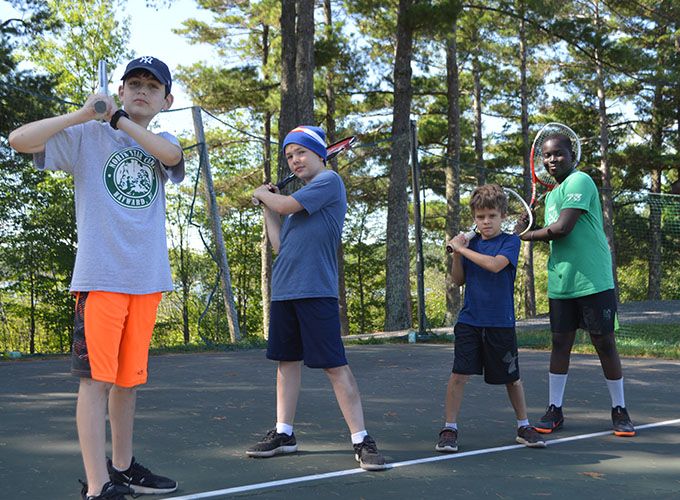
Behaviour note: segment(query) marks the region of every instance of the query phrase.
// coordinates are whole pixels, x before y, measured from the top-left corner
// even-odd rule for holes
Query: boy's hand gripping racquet
[[[98,65],[98,86],[97,93],[102,94],[108,95],[108,78],[106,64],[105,60],[99,60]],[[94,107],[95,111],[99,114],[104,114],[107,109],[107,102],[103,100],[99,100],[94,103]]]
[[[545,141],[553,134],[560,133],[570,138],[575,155],[573,159],[573,167],[575,168],[579,163],[581,155],[581,147],[579,138],[572,129],[565,125],[557,122],[552,122],[545,125],[536,135],[532,144],[530,161],[532,180],[532,197],[529,205],[532,210],[540,200],[551,190],[555,187],[556,183],[555,179],[548,173],[543,164],[543,151],[542,147]],[[539,187],[544,191],[541,195],[537,197]]]
[[[327,156],[326,161],[330,160],[339,154],[351,148],[357,141],[357,136],[349,136],[327,147]],[[280,190],[289,183],[296,178],[295,174],[291,173],[275,185]],[[261,203],[257,198],[253,197],[252,200],[253,205],[257,206]]]
[[[507,216],[501,224],[501,232],[512,233],[520,236],[526,233],[533,224],[533,215],[529,206],[517,192],[509,188],[503,188],[507,198],[508,203]],[[474,238],[477,234],[475,225],[471,231],[464,233],[464,235],[468,241]],[[449,253],[453,253],[454,249],[452,245],[447,244],[446,248]]]

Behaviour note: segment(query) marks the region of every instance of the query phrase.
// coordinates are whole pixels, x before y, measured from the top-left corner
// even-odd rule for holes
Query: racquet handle
[[[461,232],[468,241],[469,241],[474,238],[477,234],[475,231],[470,231],[463,233]],[[447,243],[446,248],[446,249],[448,253],[453,253],[454,249],[452,245],[448,244]]]
[[[102,100],[99,100],[95,102],[94,107],[95,111],[99,114],[104,114],[106,111],[107,107],[106,102]]]
[[[98,93],[103,94],[108,94],[108,80],[106,64],[105,60],[100,60],[98,63]],[[104,114],[107,109],[107,104],[104,100],[99,100],[95,102],[94,107],[95,111],[99,114]]]
[[[280,190],[297,177],[295,175],[291,173],[286,177],[278,183],[276,185],[279,190]],[[256,206],[260,204],[260,200],[254,197],[253,197],[251,201]],[[271,190],[269,191],[273,192],[275,191]]]

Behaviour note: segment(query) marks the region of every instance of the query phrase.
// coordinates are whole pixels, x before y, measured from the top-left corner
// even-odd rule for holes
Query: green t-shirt
[[[592,179],[585,173],[574,170],[565,180],[546,196],[545,224],[549,225],[557,221],[561,210],[567,208],[579,209],[583,211],[573,229],[567,236],[550,242],[551,251],[548,263],[548,297],[556,299],[569,299],[594,294],[614,288],[612,272],[612,258],[603,227],[602,211],[597,189]]]

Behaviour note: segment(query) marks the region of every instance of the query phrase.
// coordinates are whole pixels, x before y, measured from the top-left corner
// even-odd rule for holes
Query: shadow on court
[[[152,356],[149,383],[139,390],[135,442],[135,457],[156,472],[179,480],[178,492],[161,498],[362,499],[396,498],[401,499],[460,498],[525,499],[529,498],[660,499],[680,498],[680,363],[666,360],[623,358],[627,405],[635,425],[661,424],[640,429],[634,438],[615,437],[611,431],[609,398],[597,357],[573,354],[564,405],[565,428],[549,436],[547,449],[529,449],[515,444],[515,418],[503,386],[486,386],[480,377],[473,377],[467,387],[459,418],[459,454],[445,455],[433,451],[443,421],[445,388],[452,364],[452,345],[413,344],[353,346],[347,348],[348,359],[361,390],[368,430],[394,468],[381,472],[364,472],[356,467],[348,431],[323,371],[305,369],[295,428],[299,453],[267,459],[247,458],[244,451],[275,424],[275,363],[265,359],[263,350],[233,352]],[[79,453],[75,423],[77,380],[69,374],[70,359],[0,362],[0,475],[4,499],[77,499],[80,487],[76,479],[85,477]],[[546,408],[549,352],[520,351],[520,366],[531,422],[535,423]],[[304,477],[303,481],[268,486],[263,483]]]

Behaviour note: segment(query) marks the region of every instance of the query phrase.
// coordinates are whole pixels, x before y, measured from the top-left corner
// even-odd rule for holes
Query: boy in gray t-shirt
[[[149,345],[162,292],[173,290],[165,235],[165,181],[181,182],[185,175],[183,153],[176,138],[166,133],[154,134],[146,128],[155,116],[172,105],[171,76],[168,67],[156,58],[145,56],[131,61],[126,68],[118,94],[123,106],[120,110],[112,96],[98,94],[89,96],[82,108],[71,113],[26,124],[11,133],[9,139],[11,146],[19,152],[33,153],[36,167],[42,170],[64,170],[74,178],[78,247],[71,288],[76,300],[72,373],[80,378],[76,419],[87,480],[81,491],[81,500],[104,499],[123,500],[125,494],[168,493],[177,490],[176,481],[152,473],[135,461],[132,451],[132,434],[137,385],[146,383]],[[106,460],[106,419],[107,397],[113,444],[112,460]],[[99,115],[95,109],[96,101],[106,102],[106,111]]]

